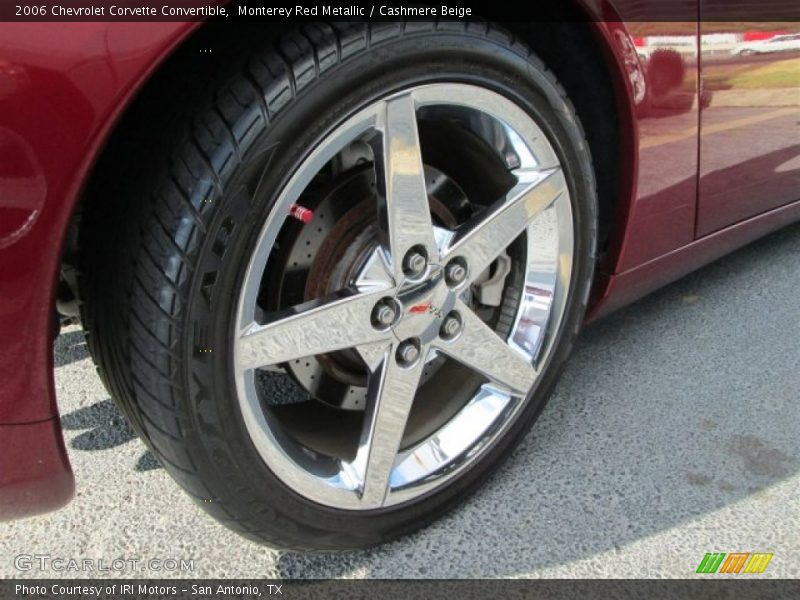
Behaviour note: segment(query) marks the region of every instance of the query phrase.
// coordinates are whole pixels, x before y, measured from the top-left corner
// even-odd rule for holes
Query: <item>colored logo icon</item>
[[[763,573],[766,569],[773,556],[773,553],[748,553],[706,553],[696,570],[697,573],[706,574],[712,574],[716,573],[725,574],[758,574]]]

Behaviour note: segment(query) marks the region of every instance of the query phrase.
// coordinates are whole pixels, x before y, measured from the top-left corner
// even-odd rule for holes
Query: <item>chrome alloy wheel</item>
[[[437,489],[478,459],[512,424],[546,366],[564,312],[572,270],[573,220],[569,192],[556,154],[543,131],[527,113],[501,94],[474,85],[443,83],[406,89],[370,104],[330,131],[291,175],[261,231],[246,272],[239,299],[233,353],[238,399],[250,437],[267,466],[293,491],[322,505],[351,510],[375,509],[408,501]],[[291,211],[319,171],[357,142],[371,149],[376,177],[377,243],[360,264],[349,285],[326,297],[300,303],[286,310],[266,312],[258,302],[268,262]],[[299,441],[258,395],[256,370],[275,369],[288,362],[345,350],[354,352],[368,369],[365,415],[351,455],[319,451]],[[418,123],[421,119],[455,122],[483,141],[514,181],[502,198],[482,201],[483,208],[453,230],[432,221]],[[422,438],[408,442],[404,437],[425,367],[442,355],[480,374],[481,380],[454,414]],[[509,330],[502,336],[477,315],[471,298],[471,286],[486,276],[515,239],[520,241],[522,284],[516,288]]]

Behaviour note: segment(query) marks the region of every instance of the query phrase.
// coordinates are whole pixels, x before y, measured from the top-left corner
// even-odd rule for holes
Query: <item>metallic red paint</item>
[[[80,191],[97,154],[111,128],[138,86],[180,40],[195,26],[188,23],[117,23],[0,23],[0,283],[0,425],[15,425],[48,422],[48,426],[4,427],[0,440],[0,503],[8,516],[12,506],[22,514],[38,510],[36,502],[21,503],[13,498],[20,489],[34,489],[35,481],[19,479],[26,474],[53,477],[49,501],[45,484],[40,485],[41,504],[52,507],[69,499],[63,477],[71,478],[58,425],[52,374],[52,349],[54,298],[63,239]],[[57,445],[61,453],[43,450]],[[13,455],[13,463],[4,462]]]
[[[17,425],[0,425],[0,486],[0,520],[36,514],[60,508],[72,498],[74,491],[74,481],[63,443],[60,420],[56,417],[43,421]]]
[[[800,202],[795,202],[757,216],[698,239],[684,246],[625,272],[609,276],[601,274],[602,280],[597,287],[604,291],[604,296],[597,298],[587,317],[587,321],[593,321],[621,308],[653,291],[666,285],[695,270],[767,234],[800,220]]]
[[[670,40],[642,57],[643,49],[637,46],[645,76],[644,97],[636,106],[637,124],[636,153],[630,164],[638,165],[634,184],[636,192],[631,202],[625,233],[619,237],[622,244],[612,272],[627,270],[690,242],[694,239],[696,200],[698,110],[696,104],[698,73],[697,31],[695,22],[679,23],[631,23],[628,30],[642,35],[645,39],[658,38]]]
[[[60,256],[66,229],[83,185],[107,136],[142,82],[195,25],[183,23],[53,23],[0,24],[0,302],[0,478],[0,519],[57,507],[70,497],[73,485],[57,419],[52,374],[53,301]],[[595,28],[602,42],[617,97],[621,148],[611,148],[622,164],[612,235],[597,280],[589,318],[597,318],[758,236],[800,217],[800,202],[787,205],[702,238],[696,236],[789,200],[767,184],[757,205],[722,206],[703,194],[714,166],[713,139],[724,127],[701,133],[703,104],[711,117],[715,101],[699,88],[702,48],[696,23],[623,23],[641,3],[617,13],[606,0],[596,0],[590,13],[606,20]],[[764,159],[751,147],[742,153],[742,162]],[[701,136],[708,160],[697,159]],[[698,222],[698,187],[701,192]]]
[[[800,24],[760,22],[740,23],[702,23],[703,39],[702,51],[704,88],[713,93],[713,99],[702,109],[700,129],[700,158],[697,235],[702,236],[757,214],[800,199],[800,50]],[[798,36],[787,48],[768,40],[781,33]],[[746,43],[758,39],[763,40],[759,45]]]
[[[678,89],[690,89],[697,95],[689,111],[680,111],[680,102],[655,110],[637,111],[636,132],[632,139],[639,149],[633,164],[638,164],[637,191],[630,203],[628,220],[619,224],[620,235],[614,238],[595,285],[594,300],[588,315],[592,321],[771,231],[800,218],[800,120],[800,51],[758,57],[730,57],[732,35],[746,40],[759,30],[768,30],[770,36],[777,32],[800,32],[800,23],[700,23],[700,37],[690,42],[689,23],[630,23],[641,53],[647,55],[647,38],[652,38],[657,47],[645,60],[666,49],[680,50],[686,70]],[[701,47],[700,72],[693,64]],[[698,87],[690,81],[698,76],[702,86]],[[648,83],[661,75],[648,73]],[[784,204],[785,210],[771,210]]]
[[[601,267],[606,274],[628,269],[693,241],[696,204],[697,150],[697,109],[692,99],[697,95],[698,63],[697,23],[692,22],[697,11],[688,4],[682,12],[687,20],[683,22],[638,22],[647,17],[641,10],[660,10],[657,4],[642,3],[632,6],[625,2],[617,2],[615,7],[603,2],[603,15],[606,20],[600,29],[617,71],[625,74],[625,89],[617,88],[622,147],[618,150],[623,167],[616,201],[615,227]],[[642,56],[640,44],[649,38],[670,40],[648,56]],[[679,144],[665,147],[665,135],[679,131],[684,134]],[[677,69],[671,68],[677,62],[660,60],[665,52],[678,61]],[[639,20],[626,23],[626,17]]]

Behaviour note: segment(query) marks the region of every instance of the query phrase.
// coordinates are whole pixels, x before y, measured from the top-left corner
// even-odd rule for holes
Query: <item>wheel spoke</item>
[[[380,331],[373,326],[371,316],[373,306],[388,293],[386,289],[362,293],[354,293],[346,291],[323,300],[316,300],[299,305],[285,312],[278,318],[264,325],[253,324],[240,335],[236,350],[236,366],[242,370],[263,367],[313,355],[322,354],[386,339],[391,334],[386,331]]]
[[[545,170],[517,171],[518,182],[506,196],[460,228],[443,258],[443,263],[458,255],[467,261],[471,280],[484,272],[504,249],[528,227],[534,218],[567,192],[567,188],[563,173],[559,168]]]
[[[480,373],[495,383],[507,388],[516,394],[523,395],[527,394],[534,382],[537,374],[528,357],[518,350],[508,346],[506,342],[474,313],[464,302],[459,300],[456,306],[463,322],[461,334],[452,341],[438,340],[435,346],[450,357]]]
[[[417,126],[414,98],[410,95],[405,95],[385,101],[378,128],[381,135],[375,138],[373,145],[379,196],[379,218],[381,242],[389,252],[396,282],[403,277],[403,258],[412,247],[422,246],[431,260],[438,260],[438,251],[434,239]]]
[[[370,376],[364,426],[356,458],[353,465],[363,484],[361,501],[364,508],[376,508],[383,505],[389,489],[390,477],[425,363],[425,354],[427,349],[423,347],[420,357],[412,367],[401,367],[394,358],[396,344],[387,344],[384,348],[383,358],[378,367]]]

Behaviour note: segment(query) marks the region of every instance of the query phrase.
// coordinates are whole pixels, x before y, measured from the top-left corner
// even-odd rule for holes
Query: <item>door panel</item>
[[[701,236],[774,208],[800,199],[800,24],[785,22],[701,22],[701,86],[699,191],[697,235]]]

